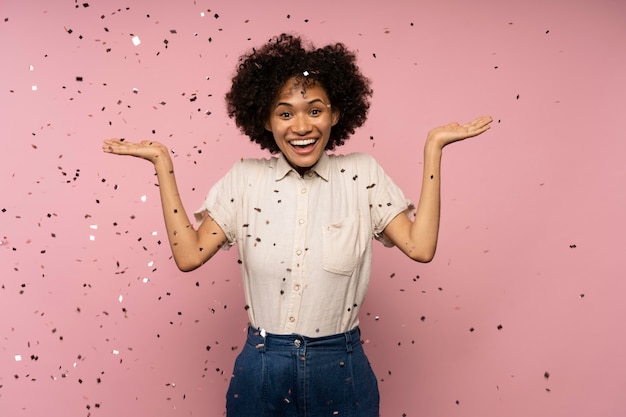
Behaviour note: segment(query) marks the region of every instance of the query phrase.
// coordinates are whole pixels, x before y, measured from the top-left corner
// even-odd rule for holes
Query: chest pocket
[[[354,270],[361,261],[366,248],[368,236],[362,236],[367,234],[359,231],[359,214],[355,212],[355,215],[343,218],[339,222],[325,226],[323,229],[323,267],[326,271],[342,275],[351,275]]]

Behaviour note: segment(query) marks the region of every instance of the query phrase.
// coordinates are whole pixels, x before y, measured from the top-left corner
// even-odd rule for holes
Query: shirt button
[[[302,254],[302,252],[299,248],[296,252],[296,253],[298,256]]]
[[[305,222],[305,220],[304,219],[300,219],[298,220],[299,224],[304,224]]]
[[[299,291],[300,290],[300,286],[301,285],[298,284],[294,285],[294,289],[295,291]]]
[[[294,323],[296,319],[294,318],[296,317],[291,316],[290,318],[289,316],[289,321],[293,323],[293,321]]]
[[[306,188],[302,188],[301,191],[302,194],[305,194],[307,192]]]
[[[298,347],[298,349],[301,345],[301,341],[298,339],[297,338],[294,342],[295,347]]]

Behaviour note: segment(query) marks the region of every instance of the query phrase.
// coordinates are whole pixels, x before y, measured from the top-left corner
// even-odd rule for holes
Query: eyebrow
[[[320,98],[316,98],[306,103],[309,105],[313,104],[318,102],[326,106],[327,104],[325,101]],[[282,105],[290,107],[294,107],[294,105],[290,103],[286,102],[279,102],[273,107],[276,108]]]

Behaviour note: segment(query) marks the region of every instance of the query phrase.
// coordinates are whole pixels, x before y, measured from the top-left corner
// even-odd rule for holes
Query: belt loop
[[[260,328],[255,329],[250,326],[248,332],[248,339],[253,346],[262,353],[266,353],[266,346],[267,340],[265,330]],[[262,339],[262,341],[259,341],[259,335]]]
[[[349,331],[344,333],[346,340],[346,350],[348,353],[352,352],[352,342],[351,331]]]
[[[260,329],[260,335],[263,339],[263,342],[261,346],[260,347],[260,351],[263,353],[267,352],[266,351],[267,339],[267,335],[265,329]]]

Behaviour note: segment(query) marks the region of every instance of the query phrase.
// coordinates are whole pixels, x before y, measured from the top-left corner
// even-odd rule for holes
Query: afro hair
[[[282,34],[273,38],[259,49],[255,49],[240,57],[239,66],[232,80],[232,87],[226,95],[227,112],[242,132],[263,149],[267,149],[273,154],[279,151],[272,134],[265,126],[274,103],[281,89],[287,81],[295,77],[305,86],[318,83],[325,89],[333,108],[338,110],[340,114],[339,122],[332,128],[330,138],[326,148],[330,150],[341,145],[365,122],[370,105],[369,100],[373,93],[369,79],[362,75],[356,63],[356,55],[347,49],[343,43],[337,43],[318,48],[305,44],[299,37],[287,34]]]

